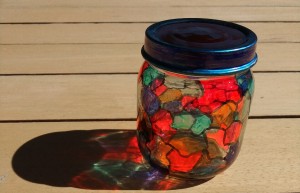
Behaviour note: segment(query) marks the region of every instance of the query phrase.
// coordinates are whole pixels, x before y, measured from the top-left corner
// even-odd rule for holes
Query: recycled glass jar
[[[257,56],[255,50],[257,38],[255,34],[247,28],[233,23],[223,21],[207,19],[174,19],[156,23],[147,28],[142,54],[145,59],[138,76],[138,106],[137,129],[139,145],[144,156],[152,163],[168,170],[171,175],[189,178],[205,179],[210,178],[223,171],[231,165],[238,155],[242,142],[254,89],[254,83],[252,73],[250,69],[257,61]]]

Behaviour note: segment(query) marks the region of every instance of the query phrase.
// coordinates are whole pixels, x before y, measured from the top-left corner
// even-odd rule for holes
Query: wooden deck
[[[226,1],[220,0],[211,1],[193,0],[188,1],[176,0],[159,1],[155,0],[144,1],[138,0],[75,0],[71,1],[61,0],[48,1],[44,0],[0,0],[0,193],[22,193],[113,192],[110,188],[98,188],[102,190],[88,190],[65,186],[61,187],[45,183],[36,183],[35,180],[20,176],[13,167],[12,161],[17,150],[29,141],[46,134],[79,130],[112,129],[118,130],[135,129],[136,105],[136,76],[143,59],[140,53],[144,38],[144,31],[151,23],[165,19],[185,17],[201,17],[232,21],[247,26],[257,33],[259,39],[258,50],[259,61],[253,69],[256,83],[255,94],[249,122],[247,127],[241,152],[236,162],[226,171],[206,183],[171,192],[207,192],[211,193],[224,192],[228,193],[239,192],[285,193],[300,192],[300,50],[300,0],[230,0]],[[129,188],[118,192],[140,192]]]

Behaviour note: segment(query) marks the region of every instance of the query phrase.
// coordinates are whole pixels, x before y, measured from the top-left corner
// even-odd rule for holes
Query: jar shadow
[[[201,180],[197,180],[177,178],[169,175],[167,171],[155,167],[149,164],[143,157],[138,146],[135,130],[100,129],[102,130],[79,130],[49,133],[35,138],[22,145],[15,153],[12,160],[12,166],[16,174],[25,180],[36,183],[59,187],[71,187],[84,189],[105,190],[138,190],[142,189],[151,190],[166,190],[187,188],[199,185],[206,182],[211,179]]]

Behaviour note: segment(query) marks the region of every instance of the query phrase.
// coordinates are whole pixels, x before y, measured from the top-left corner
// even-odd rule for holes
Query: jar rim
[[[198,18],[183,18],[167,20],[155,23],[148,27],[145,33],[145,42],[142,48],[142,54],[145,59],[157,66],[168,70],[191,74],[226,74],[244,70],[253,66],[257,60],[256,47],[257,37],[253,31],[243,26],[234,23],[219,20]]]

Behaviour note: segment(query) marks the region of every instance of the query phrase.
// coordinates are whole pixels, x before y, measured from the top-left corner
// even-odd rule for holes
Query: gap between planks
[[[60,24],[67,24],[65,25],[72,24],[148,24],[150,25],[156,22],[157,21],[148,21],[146,22],[18,22],[9,23],[11,22],[0,22],[0,25],[43,25]],[[300,21],[267,21],[269,20],[263,21],[264,20],[258,21],[243,21],[233,20],[228,22],[241,23],[300,23]]]
[[[116,122],[127,122],[136,121],[136,118],[118,118],[116,119],[48,119],[30,120],[0,120],[0,123],[64,123],[83,122],[107,122],[111,121]],[[300,117],[300,115],[278,115],[276,116],[249,116],[248,120],[249,119],[259,120],[262,119],[299,119]]]
[[[0,76],[71,76],[92,75],[136,75],[139,73],[137,72],[116,72],[108,73],[102,72],[104,73],[98,72],[100,73],[42,73],[34,74],[30,73],[26,74],[0,74]],[[253,71],[254,74],[261,73],[299,73],[300,71]]]

